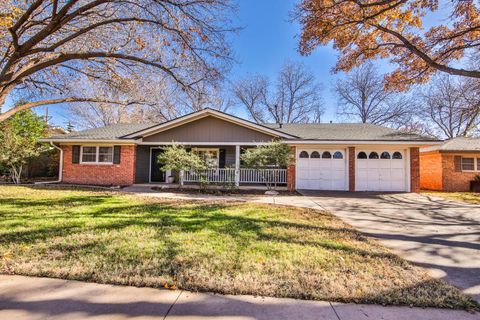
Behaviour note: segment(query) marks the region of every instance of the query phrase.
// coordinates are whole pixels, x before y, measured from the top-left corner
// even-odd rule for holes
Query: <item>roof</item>
[[[437,141],[435,138],[417,134],[407,133],[393,129],[377,125],[360,123],[324,123],[316,124],[311,124],[283,124],[281,128],[278,124],[268,124],[267,126],[301,138],[307,140],[338,141]]]
[[[153,126],[156,123],[143,123],[139,124],[138,123],[134,124],[118,124],[102,127],[84,130],[76,132],[72,132],[67,134],[59,135],[50,137],[49,140],[71,140],[75,139],[84,140],[113,140],[120,139],[121,137]]]
[[[97,141],[101,140],[106,141],[116,140],[121,141],[132,141],[156,132],[159,130],[167,130],[175,126],[180,125],[186,120],[193,121],[201,117],[209,115],[225,119],[253,129],[274,134],[279,137],[285,138],[290,141],[302,140],[321,141],[350,141],[379,142],[383,141],[392,142],[396,141],[403,142],[436,142],[439,140],[426,136],[407,133],[377,125],[358,123],[331,123],[309,124],[285,124],[281,126],[277,124],[258,124],[216,110],[208,109],[204,109],[172,120],[161,123],[119,124],[80,131],[67,134],[54,136],[43,141]]]
[[[443,145],[427,148],[421,150],[425,152],[429,151],[452,152],[480,152],[480,138],[474,138],[458,137],[453,139],[447,140]]]

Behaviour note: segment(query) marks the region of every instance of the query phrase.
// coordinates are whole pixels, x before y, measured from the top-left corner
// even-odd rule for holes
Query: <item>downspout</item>
[[[50,143],[50,145],[60,151],[59,168],[58,180],[52,181],[37,182],[34,184],[45,184],[58,183],[62,182],[63,176],[63,149],[54,144],[51,140]]]

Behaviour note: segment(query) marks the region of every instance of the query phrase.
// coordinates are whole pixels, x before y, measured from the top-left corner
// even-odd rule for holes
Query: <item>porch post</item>
[[[235,147],[235,186],[237,186],[238,187],[240,183],[240,147],[241,146],[237,145]]]

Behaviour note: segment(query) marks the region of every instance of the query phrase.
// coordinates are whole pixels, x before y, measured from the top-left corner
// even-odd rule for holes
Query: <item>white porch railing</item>
[[[238,181],[240,183],[287,183],[287,169],[252,169],[240,168],[238,174],[238,179],[236,179],[236,170],[232,168],[226,169],[209,169],[197,171],[186,171],[184,174],[184,182],[197,182],[204,181],[213,183],[234,182]]]
[[[250,169],[240,168],[240,182],[247,183],[287,183],[287,169]]]
[[[225,182],[235,182],[235,169],[205,169],[207,170],[193,171],[186,171],[184,174],[184,182],[198,182],[203,181],[216,183]]]

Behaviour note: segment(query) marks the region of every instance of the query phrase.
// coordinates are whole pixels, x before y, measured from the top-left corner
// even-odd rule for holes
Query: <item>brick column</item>
[[[410,190],[412,192],[418,193],[420,190],[420,165],[419,148],[417,147],[413,147],[411,148],[410,149],[410,176],[411,182],[410,180],[411,185]]]
[[[291,149],[291,155],[290,164],[288,165],[287,172],[287,189],[292,192],[295,191],[296,187],[295,183],[296,179],[296,147],[292,146]]]
[[[355,152],[355,147],[348,147],[348,163],[349,191],[354,193],[355,189],[355,159],[356,161]]]

